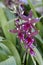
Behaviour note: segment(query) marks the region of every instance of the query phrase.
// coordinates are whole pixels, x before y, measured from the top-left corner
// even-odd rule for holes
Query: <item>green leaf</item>
[[[35,50],[36,55],[34,56],[39,65],[43,65],[43,61],[41,60],[43,60],[41,54],[40,53],[36,47],[34,47],[34,52]]]
[[[43,43],[39,42],[41,41],[36,38],[36,42],[37,48],[38,49],[42,56],[43,58]]]
[[[5,13],[5,14],[8,20],[11,20],[15,18],[15,16],[12,12],[11,14],[10,10],[7,8],[4,9]]]
[[[11,22],[11,25],[9,24],[8,23],[3,10],[4,9],[0,8],[0,18],[2,29],[4,33],[6,38],[10,40],[15,44],[16,44],[16,35],[13,34],[8,31],[13,28],[14,28],[14,20],[9,21]],[[3,17],[2,18],[2,16],[3,16]],[[3,22],[4,22],[4,23],[3,24]]]
[[[35,36],[43,45],[43,41],[40,35],[39,34]]]
[[[33,56],[31,56],[32,60],[34,64],[35,65],[36,65],[36,62]]]
[[[27,65],[34,65],[33,61],[31,57],[31,55],[29,55],[28,60],[28,61]]]
[[[2,43],[0,43],[0,62],[6,60],[8,58],[9,58],[10,55],[11,57],[11,53],[7,46],[6,46]]]
[[[11,57],[4,61],[0,63],[0,65],[16,65],[16,62],[14,58],[12,57],[14,56]]]
[[[4,51],[0,51],[0,62],[1,62],[9,58],[5,52]]]
[[[1,42],[4,38],[0,36],[0,40]]]
[[[16,61],[17,65],[21,65],[21,60],[17,50],[14,45],[13,45],[11,41],[5,40],[6,41],[2,41],[9,49],[11,52],[13,56]]]
[[[40,32],[39,32],[42,38],[43,36],[43,26],[41,22],[41,21],[37,23],[36,26],[38,28]]]
[[[11,55],[11,53],[7,46],[6,46],[2,43],[0,43],[0,51],[2,51],[6,53],[6,55]]]

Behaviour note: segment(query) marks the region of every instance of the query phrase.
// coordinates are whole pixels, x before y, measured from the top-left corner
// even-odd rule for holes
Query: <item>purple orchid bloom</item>
[[[38,34],[38,31],[33,24],[39,22],[40,19],[38,18],[33,19],[32,17],[33,15],[32,16],[32,12],[31,10],[28,16],[22,15],[24,14],[19,14],[18,12],[18,14],[22,20],[26,21],[25,22],[21,24],[19,24],[19,20],[17,19],[15,23],[16,23],[16,29],[12,30],[10,30],[10,32],[15,33],[17,33],[17,35],[21,42],[22,41],[23,41],[26,49],[29,48],[30,50],[30,54],[33,55],[35,54],[33,50],[33,45],[35,38],[34,40],[34,36]],[[34,29],[33,33],[32,30],[32,29]]]

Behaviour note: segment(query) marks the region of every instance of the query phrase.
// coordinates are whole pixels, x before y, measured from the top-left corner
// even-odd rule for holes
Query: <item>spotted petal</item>
[[[30,55],[35,56],[35,53],[31,47],[30,50]]]
[[[40,21],[40,18],[34,18],[36,19],[31,19],[31,21],[29,22],[33,23],[31,24],[36,23]]]

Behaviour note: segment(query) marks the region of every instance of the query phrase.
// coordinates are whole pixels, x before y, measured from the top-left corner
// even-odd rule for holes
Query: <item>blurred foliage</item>
[[[28,15],[28,13],[30,10],[31,9],[33,10],[34,16],[37,17],[41,17],[41,18],[40,22],[36,24],[37,29],[41,30],[40,31],[38,35],[36,36],[35,37],[36,41],[34,45],[36,46],[34,49],[34,50],[36,53],[35,57],[31,56],[29,53],[28,51],[28,54],[25,54],[25,51],[23,45],[20,45],[20,42],[18,38],[16,38],[16,34],[13,34],[9,32],[9,29],[14,29],[15,27],[14,19],[16,18],[15,14],[12,13],[8,8],[4,8],[0,7],[0,65],[43,65],[43,17],[40,16],[42,15],[38,12],[34,10],[34,7],[32,8],[32,3],[31,3],[28,5],[23,5],[25,6],[25,10],[26,12],[24,14]],[[0,1],[4,1],[2,0],[0,0]],[[30,1],[31,0],[29,0],[29,1]],[[36,15],[37,15],[38,16],[36,16]],[[22,49],[22,47],[23,47],[23,48]],[[31,4],[31,5],[30,5],[30,4]]]

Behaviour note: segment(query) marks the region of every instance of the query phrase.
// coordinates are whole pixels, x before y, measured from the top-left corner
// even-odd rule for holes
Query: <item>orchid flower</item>
[[[19,14],[18,12],[18,16],[19,15],[21,19],[25,21],[24,23],[19,24],[20,22],[18,18],[15,22],[16,26],[16,29],[10,30],[10,32],[15,33],[13,34],[17,33],[17,35],[20,40],[20,41],[24,42],[25,47],[26,49],[29,48],[30,50],[30,54],[33,55],[35,54],[33,50],[33,45],[35,38],[34,40],[34,36],[38,34],[38,30],[35,28],[34,23],[40,22],[38,21],[41,19],[37,18],[34,18],[33,20],[32,15],[33,17],[32,12],[30,9],[30,12],[28,16],[22,15],[24,14]],[[32,30],[32,29],[34,29],[33,33]]]

